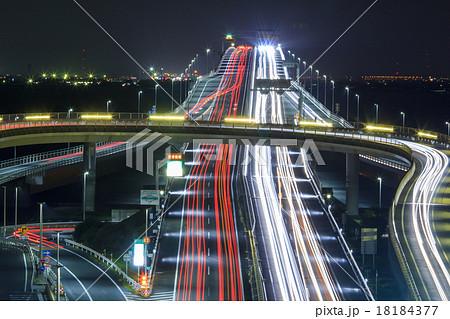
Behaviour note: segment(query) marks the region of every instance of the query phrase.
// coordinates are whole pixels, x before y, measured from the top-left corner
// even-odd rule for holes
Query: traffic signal
[[[168,154],[166,167],[167,169],[167,176],[170,177],[179,177],[183,176],[183,158],[182,154],[177,153],[175,154]]]

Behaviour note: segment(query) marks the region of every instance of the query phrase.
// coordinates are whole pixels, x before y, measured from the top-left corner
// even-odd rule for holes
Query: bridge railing
[[[269,124],[245,122],[227,122],[193,121],[188,119],[182,120],[150,120],[147,114],[143,113],[103,113],[99,112],[85,113],[74,113],[69,115],[66,111],[65,113],[26,114],[1,115],[0,129],[5,135],[7,130],[34,127],[63,126],[113,126],[117,127],[124,126],[163,127],[191,127],[228,129],[263,130],[300,133],[321,134],[339,136],[347,138],[373,141],[401,146],[401,142],[396,139],[404,139],[432,144],[439,144],[448,148],[450,143],[449,136],[441,133],[430,131],[421,130],[414,128],[398,126],[388,126],[391,130],[389,133],[381,130],[368,130],[365,123],[350,123],[354,128],[323,127],[315,126],[311,123],[307,126],[300,126],[292,124]],[[92,116],[86,119],[86,115]]]
[[[45,170],[73,164],[79,163],[83,161],[81,153],[80,155],[64,158],[58,160],[52,161],[48,161],[36,166],[32,167],[26,167],[22,169],[16,170],[12,173],[4,174],[0,175],[0,185],[4,184],[15,179],[39,173]],[[97,157],[101,157],[111,155],[125,150],[127,144],[122,144],[117,146],[96,151]]]

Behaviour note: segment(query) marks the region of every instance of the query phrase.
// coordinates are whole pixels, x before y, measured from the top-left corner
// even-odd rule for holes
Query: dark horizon
[[[206,49],[215,50],[209,54],[209,64],[218,59],[217,53],[222,50],[222,40],[226,34],[231,33],[236,37],[236,44],[257,45],[249,36],[261,30],[271,30],[279,36],[279,42],[285,51],[289,50],[309,64],[320,56],[374,1],[370,0],[358,1],[343,0],[338,3],[329,0],[300,2],[283,0],[277,2],[252,0],[217,3],[198,1],[183,3],[172,1],[152,3],[141,1],[132,6],[127,2],[99,0],[95,2],[77,1],[145,68],[154,67],[172,73],[182,73],[198,52],[200,68],[206,64]],[[400,1],[391,2],[378,1],[313,67],[322,73],[337,78],[348,76],[375,75],[398,75],[448,76],[450,68],[447,54],[450,50],[448,41],[443,35],[450,33],[447,14],[450,10],[450,3],[446,1],[429,2],[425,7],[421,1]],[[3,45],[0,55],[0,74],[13,73],[28,74],[29,67],[32,74],[47,72],[138,75],[142,73],[138,66],[72,1],[47,0],[45,4],[20,0],[1,4],[0,35]]]

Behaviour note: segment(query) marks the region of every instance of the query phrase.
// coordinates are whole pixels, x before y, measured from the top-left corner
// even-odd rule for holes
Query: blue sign
[[[43,251],[43,256],[51,256],[51,251],[50,251],[46,250],[48,251]]]
[[[40,269],[43,273],[45,270],[45,266],[41,266]]]

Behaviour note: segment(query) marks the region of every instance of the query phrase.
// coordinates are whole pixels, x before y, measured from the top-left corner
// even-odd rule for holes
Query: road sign
[[[51,251],[47,250],[48,251],[43,251],[43,256],[51,256]]]
[[[42,260],[41,259],[41,263],[44,267],[44,265],[50,264],[51,260],[50,256],[44,256]]]
[[[129,254],[125,254],[123,257],[124,262],[128,263],[129,262],[131,261],[131,256]]]
[[[43,273],[45,270],[45,266],[41,266],[40,269]]]
[[[25,235],[27,233],[28,229],[25,225],[20,228],[20,233],[21,231],[22,235]]]
[[[143,205],[159,205],[160,201],[160,195],[158,191],[159,190],[141,190],[140,197],[140,204]]]

